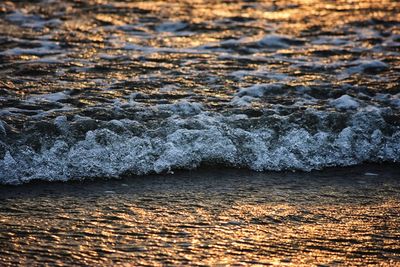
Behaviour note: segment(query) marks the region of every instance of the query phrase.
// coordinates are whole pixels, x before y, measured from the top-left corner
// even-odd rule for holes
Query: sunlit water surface
[[[394,0],[330,1],[326,0],[278,1],[136,1],[89,0],[62,1],[38,0],[34,1],[0,1],[0,183],[17,184],[37,179],[48,180],[64,180],[168,172],[175,169],[192,169],[203,163],[216,163],[227,166],[238,166],[260,171],[293,169],[306,171],[332,166],[346,166],[367,162],[400,162],[400,74],[400,2]]]
[[[398,266],[400,262],[400,169],[395,166],[370,166],[347,169],[334,169],[321,172],[301,173],[258,173],[241,170],[205,169],[193,172],[179,172],[174,175],[125,178],[121,180],[63,183],[37,183],[14,187],[0,187],[0,262],[2,266],[13,266],[20,264],[30,266],[43,265],[88,266],[123,265],[174,266],[227,264],[232,265],[327,266]]]
[[[315,265],[380,265],[395,266],[400,264],[400,201],[399,196],[400,126],[400,2],[387,0],[355,1],[137,1],[85,0],[63,1],[37,0],[33,1],[0,1],[0,184],[20,184],[35,180],[47,180],[17,187],[0,186],[0,265],[77,265],[98,266],[124,264],[139,265],[238,264]],[[384,161],[398,165],[369,166],[298,174],[284,173],[256,173],[218,168],[160,176],[134,176],[138,174],[170,173],[177,169],[193,169],[203,164],[239,167],[261,171],[308,170]],[[81,180],[86,178],[99,179],[93,182]],[[121,176],[130,178],[111,180]]]

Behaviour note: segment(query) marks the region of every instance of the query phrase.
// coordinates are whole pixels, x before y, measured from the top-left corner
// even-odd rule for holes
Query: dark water
[[[370,162],[400,162],[400,89],[399,85],[400,57],[400,5],[398,1],[255,1],[104,1],[86,0],[64,1],[39,0],[35,1],[0,1],[0,183],[21,183],[35,179],[52,180],[82,179],[86,177],[117,177],[122,175],[168,172],[175,169],[191,169],[205,163],[244,167],[255,170],[310,170],[333,166],[344,166]]]
[[[398,266],[400,262],[400,168],[392,165],[365,165],[355,168],[332,169],[321,172],[301,173],[259,173],[242,170],[222,169],[203,169],[191,172],[179,172],[174,175],[133,177],[117,180],[58,183],[37,183],[20,186],[0,186],[0,262],[2,266],[24,265],[29,266],[57,265],[64,266],[129,266],[146,265],[150,266],[225,265],[333,266]]]

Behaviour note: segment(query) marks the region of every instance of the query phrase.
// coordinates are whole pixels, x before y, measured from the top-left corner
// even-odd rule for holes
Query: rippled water
[[[75,265],[93,266],[116,265],[180,266],[191,265],[239,265],[324,266],[398,266],[400,262],[400,170],[395,166],[385,165],[331,170],[299,174],[289,173],[259,173],[221,169],[200,170],[191,172],[180,172],[174,175],[158,176],[91,182],[59,183],[38,183],[14,187],[0,187],[0,265]]]
[[[299,266],[322,265],[400,265],[400,180],[400,2],[387,0],[217,1],[198,0],[194,1],[27,0],[23,1],[0,1],[0,265],[160,265],[270,264]],[[213,169],[171,174],[180,169],[193,169],[202,165],[214,165]],[[288,174],[287,170],[311,171],[333,166],[342,167],[319,172]],[[383,165],[364,165],[351,169],[343,167],[366,162],[386,163]],[[254,173],[244,169],[263,171],[279,171]],[[222,166],[242,169],[221,169]],[[27,184],[14,187],[6,184]]]
[[[102,1],[98,0],[62,1],[1,1],[0,6],[0,183],[19,183],[35,179],[60,180],[167,172],[179,168],[189,169],[208,163],[244,167],[255,170],[318,169],[330,166],[343,166],[369,162],[400,162],[400,83],[400,5],[398,1],[242,1]]]

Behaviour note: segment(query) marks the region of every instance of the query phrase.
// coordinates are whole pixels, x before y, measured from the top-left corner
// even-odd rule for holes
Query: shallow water
[[[35,1],[0,1],[0,185],[0,265],[110,265],[122,264],[145,265],[180,265],[251,264],[307,266],[312,265],[400,265],[400,181],[400,14],[400,1],[331,1],[327,0],[269,1],[189,1],[35,0]],[[172,173],[180,169],[191,169],[210,164],[216,167],[209,169]],[[292,173],[286,170],[309,171],[333,166],[341,167],[318,172]],[[386,165],[363,165],[352,169],[343,166],[385,161]],[[247,169],[277,172],[254,173]],[[244,169],[221,169],[221,166]],[[29,183],[18,186],[4,185]]]
[[[100,266],[109,265],[210,265],[223,264],[248,265],[252,264],[290,266],[396,266],[400,264],[400,169],[392,165],[366,165],[356,168],[330,169],[322,172],[300,173],[260,173],[243,170],[221,169],[203,169],[191,172],[181,172],[171,175],[126,178],[118,180],[59,183],[36,183],[20,186],[0,186],[0,263],[6,266],[20,264],[32,266],[47,264]]]
[[[38,0],[34,1],[1,1],[0,6],[0,183],[21,183],[36,179],[63,180],[168,172],[175,169],[192,169],[204,163],[216,163],[226,166],[237,166],[257,170],[310,170],[333,166],[344,166],[370,162],[400,162],[400,89],[399,85],[400,45],[400,5],[398,1],[331,1],[325,0],[283,1],[117,1],[107,0],[60,1]]]

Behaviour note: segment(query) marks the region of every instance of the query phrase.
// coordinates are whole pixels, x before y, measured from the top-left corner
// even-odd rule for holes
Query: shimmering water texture
[[[87,177],[116,177],[128,174],[162,173],[177,169],[191,169],[208,163],[260,170],[310,170],[333,166],[345,166],[368,162],[399,162],[400,158],[400,56],[400,2],[384,0],[336,1],[321,0],[285,1],[131,1],[89,0],[61,1],[38,0],[34,1],[0,1],[0,183],[21,183],[35,179],[54,180],[81,179]]]
[[[200,170],[163,176],[155,176],[91,182],[57,183],[38,183],[15,187],[0,187],[0,261],[2,266],[42,266],[46,265],[75,266],[186,266],[190,265],[215,266],[271,265],[284,266],[400,266],[400,170],[394,166],[363,166],[355,169],[342,169],[298,174],[288,173],[269,174],[245,171],[225,170]]]

